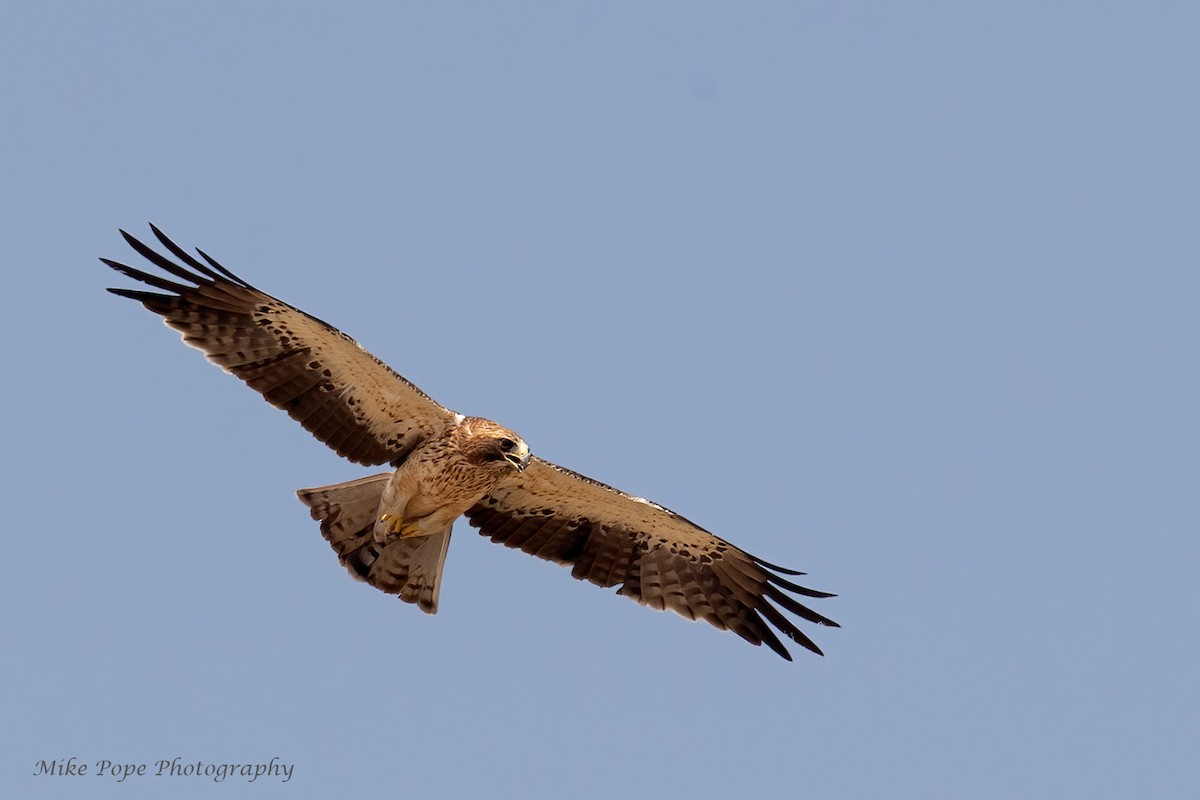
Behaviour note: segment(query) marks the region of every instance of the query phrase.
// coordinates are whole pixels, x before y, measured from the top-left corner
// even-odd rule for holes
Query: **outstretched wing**
[[[213,362],[245,381],[275,406],[282,409],[340,455],[361,465],[399,464],[420,441],[454,423],[455,416],[334,327],[254,288],[199,250],[206,264],[191,256],[151,225],[156,238],[182,265],[157,252],[122,230],[125,240],[150,263],[186,284],[175,282],[108,259],[100,259],[106,265],[165,293],[109,288],[112,293],[137,300],[182,334],[185,342],[203,351]]]
[[[838,627],[836,623],[801,604],[788,592],[816,599],[834,596],[802,587],[779,575],[803,575],[760,560],[664,507],[625,493],[536,457],[522,474],[503,484],[466,512],[469,522],[494,541],[560,564],[572,565],[572,576],[605,587],[621,584],[618,593],[660,610],[669,609],[691,619],[704,619],[721,629],[729,629],[756,646],[765,643],[785,659],[792,659],[771,626],[814,653],[823,654],[817,645],[778,609],[782,608],[812,623]]]

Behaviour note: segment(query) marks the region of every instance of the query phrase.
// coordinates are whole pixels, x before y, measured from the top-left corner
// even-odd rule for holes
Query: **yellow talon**
[[[386,530],[390,533],[403,538],[420,534],[420,530],[415,523],[405,523],[403,519],[394,515],[388,514],[384,514],[379,517],[379,521],[385,523]]]

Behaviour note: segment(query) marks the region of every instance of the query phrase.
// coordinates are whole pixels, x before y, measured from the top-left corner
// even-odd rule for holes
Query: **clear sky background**
[[[1200,545],[1200,92],[1200,7],[1195,3],[1007,2],[567,3],[7,3],[0,38],[3,170],[4,530],[0,788],[11,797],[458,797],[1187,798],[1200,786]],[[809,630],[828,656],[796,651],[793,664],[708,626],[653,612],[457,526],[436,618],[347,578],[293,490],[363,476],[136,306],[102,291],[126,282],[95,259],[132,259],[116,228],[147,234],[146,221],[211,254],[259,286],[341,327],[444,404],[508,423],[542,456],[671,507],[766,559],[808,571],[807,584],[840,594],[816,606],[845,627]],[[32,777],[36,760],[257,762],[276,756],[296,766],[292,782]]]

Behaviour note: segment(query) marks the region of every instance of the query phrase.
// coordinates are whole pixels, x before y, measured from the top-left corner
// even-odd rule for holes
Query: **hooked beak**
[[[522,472],[529,466],[531,455],[528,445],[521,440],[516,449],[509,453],[505,454],[505,458],[516,468],[518,472]]]

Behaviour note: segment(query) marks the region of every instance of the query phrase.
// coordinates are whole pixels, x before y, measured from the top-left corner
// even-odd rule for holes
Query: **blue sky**
[[[1187,797],[1196,787],[1200,725],[1199,551],[1200,131],[1200,11],[1194,3],[795,3],[437,4],[13,3],[0,36],[4,122],[3,329],[7,362],[3,496],[10,547],[0,580],[6,660],[0,784],[11,797],[330,796],[346,792],[431,797]],[[211,254],[257,285],[339,326],[444,404],[509,424],[542,456],[671,507],[766,559],[808,571],[808,584],[840,595],[817,606],[845,627],[811,630],[827,657],[796,651],[796,662],[571,580],[565,570],[491,544],[460,522],[452,542],[438,616],[428,617],[345,576],[293,490],[362,476],[136,306],[102,292],[123,282],[95,259],[131,257],[116,228],[147,234],[146,221]],[[81,760],[294,763],[292,782],[32,777],[35,761],[73,756]]]

